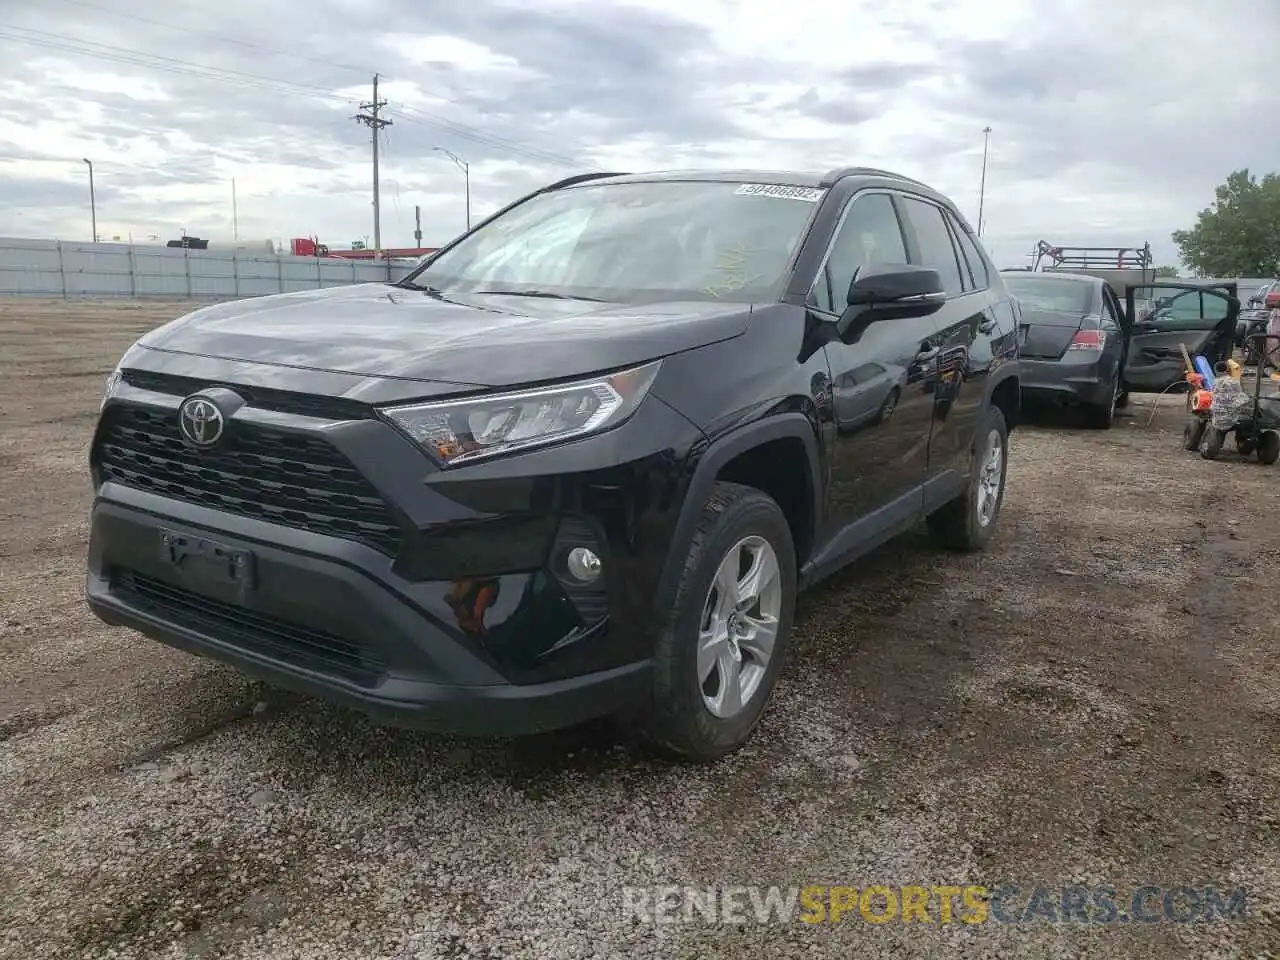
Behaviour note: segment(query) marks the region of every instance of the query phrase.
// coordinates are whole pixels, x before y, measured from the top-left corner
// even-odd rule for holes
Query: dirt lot
[[[188,308],[180,304],[57,303],[0,300],[0,955],[8,957],[711,957],[868,956],[1257,958],[1280,945],[1280,645],[1275,586],[1280,565],[1280,470],[1234,460],[1210,464],[1179,450],[1180,402],[1167,398],[1149,426],[1150,398],[1137,402],[1114,431],[1091,433],[1050,418],[1015,433],[1003,527],[990,552],[973,558],[944,555],[916,536],[879,553],[802,602],[794,657],[758,736],[744,752],[713,768],[688,769],[657,762],[603,726],[524,741],[459,741],[377,728],[356,715],[263,688],[224,668],[97,624],[81,601],[89,498],[85,453],[105,373],[136,335]],[[1116,886],[1122,911],[1138,885],[1248,887],[1247,917],[1210,923],[919,923],[866,923],[855,909],[838,924],[648,925],[622,913],[623,885],[1000,884]]]

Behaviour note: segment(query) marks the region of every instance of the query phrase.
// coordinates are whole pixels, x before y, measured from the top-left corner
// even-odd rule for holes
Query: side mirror
[[[931,268],[905,264],[866,264],[854,275],[847,293],[847,307],[839,320],[839,331],[842,337],[855,326],[863,327],[882,320],[928,316],[938,311],[947,299],[939,273]]]

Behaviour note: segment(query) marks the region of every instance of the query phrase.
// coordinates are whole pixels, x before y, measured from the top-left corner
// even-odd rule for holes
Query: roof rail
[[[823,188],[832,186],[841,179],[848,176],[877,176],[901,181],[919,186],[928,189],[927,185],[922,182],[895,172],[877,168],[865,167],[847,167],[833,169],[823,176],[820,183]]]
[[[545,187],[540,192],[548,192],[564,188],[595,179],[628,175],[621,172],[593,172],[573,175]]]

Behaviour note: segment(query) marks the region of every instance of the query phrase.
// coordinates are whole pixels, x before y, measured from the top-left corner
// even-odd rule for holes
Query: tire
[[[1184,449],[1188,451],[1198,451],[1208,423],[1201,418],[1192,416],[1188,421],[1184,428],[1183,438],[1184,442]]]
[[[899,387],[895,385],[882,403],[877,415],[877,423],[883,422],[891,416],[896,409],[900,395]]]
[[[1269,430],[1264,432],[1261,436],[1257,453],[1259,462],[1264,465],[1274,465],[1280,458],[1280,432]]]
[[[771,498],[754,488],[732,483],[717,483],[703,508],[670,611],[663,622],[655,644],[652,695],[640,720],[641,731],[656,748],[689,761],[712,762],[744,746],[762,716],[786,657],[789,644],[797,585],[795,553],[790,527],[780,508]],[[772,556],[776,562],[776,577],[765,599],[776,603],[776,634],[767,661],[743,686],[754,684],[740,709],[732,712],[732,701],[722,698],[728,688],[720,683],[727,660],[718,658],[704,678],[699,668],[700,633],[716,600],[728,595],[716,590],[717,572],[740,546],[747,555],[758,549],[757,557]],[[732,661],[736,653],[738,668],[761,665],[745,636],[740,641],[721,641],[721,657]],[[716,699],[724,713],[718,716],[711,702]],[[712,617],[712,622],[732,623],[732,619]]]
[[[1130,402],[1130,391],[1122,390],[1117,397],[1115,405],[1117,409],[1124,409],[1128,407]]]
[[[1108,401],[1100,405],[1090,405],[1085,408],[1085,414],[1088,424],[1095,429],[1109,430],[1114,424],[1115,412],[1120,392],[1118,380],[1112,383]]]
[[[964,493],[927,517],[927,526],[935,541],[946,548],[971,553],[985,548],[995,531],[1003,501],[1008,461],[1008,430],[1002,411],[996,407],[989,407],[975,435],[971,476]],[[990,488],[990,480],[994,479],[984,467],[989,464],[989,452],[993,444],[999,448],[999,462],[994,468],[998,478],[994,493]],[[979,510],[980,492],[988,509]]]
[[[1210,460],[1216,459],[1221,452],[1225,439],[1224,431],[1210,426],[1205,431],[1200,446],[1200,454],[1202,458]]]

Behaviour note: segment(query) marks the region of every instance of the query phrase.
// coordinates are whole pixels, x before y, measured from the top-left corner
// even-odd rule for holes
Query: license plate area
[[[253,553],[218,541],[170,530],[162,530],[160,537],[160,559],[167,568],[176,573],[195,591],[234,597],[243,603],[256,586],[256,563]]]

